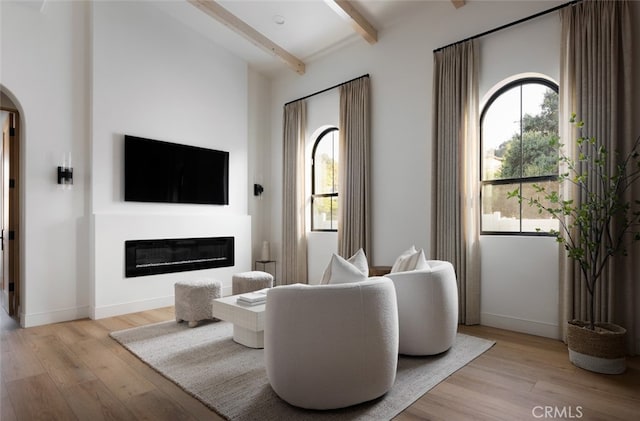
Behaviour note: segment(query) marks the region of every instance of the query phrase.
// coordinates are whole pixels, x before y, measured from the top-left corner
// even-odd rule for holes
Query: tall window
[[[507,198],[507,193],[518,188],[524,197],[538,197],[533,184],[544,185],[550,190],[558,188],[558,149],[550,141],[558,139],[558,86],[544,79],[528,78],[515,81],[503,87],[492,96],[483,110],[481,117],[481,190],[482,203],[481,226],[482,234],[528,234],[547,233],[551,229],[559,229],[557,220],[538,213],[537,209],[528,205],[525,200],[522,204],[515,198]]]
[[[339,160],[338,129],[334,127],[331,127],[322,132],[318,137],[314,145],[312,153],[312,168],[311,227],[312,231],[337,231],[338,209],[338,164]]]

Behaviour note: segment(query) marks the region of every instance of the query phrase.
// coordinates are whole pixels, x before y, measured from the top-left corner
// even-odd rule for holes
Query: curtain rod
[[[369,77],[369,73],[364,75],[360,76],[345,82],[340,83],[335,85],[321,90],[294,100],[288,102],[283,105],[286,106],[294,102],[306,99],[314,96],[328,91],[357,80],[360,79]]]
[[[433,50],[434,53],[438,52],[446,48],[471,40],[482,37],[525,22],[539,17],[553,12],[566,7],[571,6],[582,1],[583,0],[574,0],[569,2],[562,4],[541,12],[535,14],[501,26],[464,39]]]

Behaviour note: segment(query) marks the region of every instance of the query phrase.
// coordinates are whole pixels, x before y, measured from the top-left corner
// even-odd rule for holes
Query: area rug
[[[227,322],[209,322],[194,328],[188,328],[186,323],[170,321],[111,333],[112,337],[144,362],[172,381],[220,415],[231,420],[389,420],[399,413],[440,382],[490,348],[495,342],[459,333],[452,348],[444,353],[429,357],[399,357],[396,381],[392,389],[381,398],[345,409],[330,411],[313,411],[296,408],[281,400],[273,391],[268,382],[263,362],[263,350],[247,348],[234,342],[232,338],[233,326]]]

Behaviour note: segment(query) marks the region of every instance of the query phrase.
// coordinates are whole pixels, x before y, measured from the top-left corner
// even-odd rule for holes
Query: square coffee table
[[[229,296],[213,300],[212,309],[212,316],[219,319],[233,323],[233,337],[234,341],[248,347],[255,348],[264,348],[264,315],[266,303],[250,306],[237,303],[238,294],[234,296]]]

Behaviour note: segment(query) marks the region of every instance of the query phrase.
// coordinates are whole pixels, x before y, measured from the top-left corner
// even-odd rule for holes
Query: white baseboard
[[[26,314],[24,313],[20,315],[21,325],[25,328],[49,324],[75,320],[89,317],[90,311],[89,305],[78,307],[65,309],[39,313]]]
[[[509,316],[487,313],[481,313],[481,324],[487,326],[499,328],[533,335],[546,337],[554,339],[560,339],[561,337],[560,329],[558,325],[549,323],[517,318]]]
[[[175,301],[173,295],[169,296],[145,300],[91,308],[87,306],[33,314],[21,314],[21,319],[24,328],[81,319],[84,318],[99,319],[154,309],[164,307],[173,306]],[[224,286],[221,292],[222,296],[231,295],[232,290],[230,286]]]
[[[174,297],[172,294],[171,296],[161,297],[145,300],[117,304],[104,306],[98,306],[93,309],[90,317],[93,319],[99,319],[154,309],[174,305]]]
[[[170,296],[162,297],[146,300],[97,307],[91,312],[89,317],[93,319],[99,319],[116,316],[159,308],[172,306],[176,303],[173,295]],[[221,295],[224,296],[231,295],[232,290],[231,286],[222,286]]]

